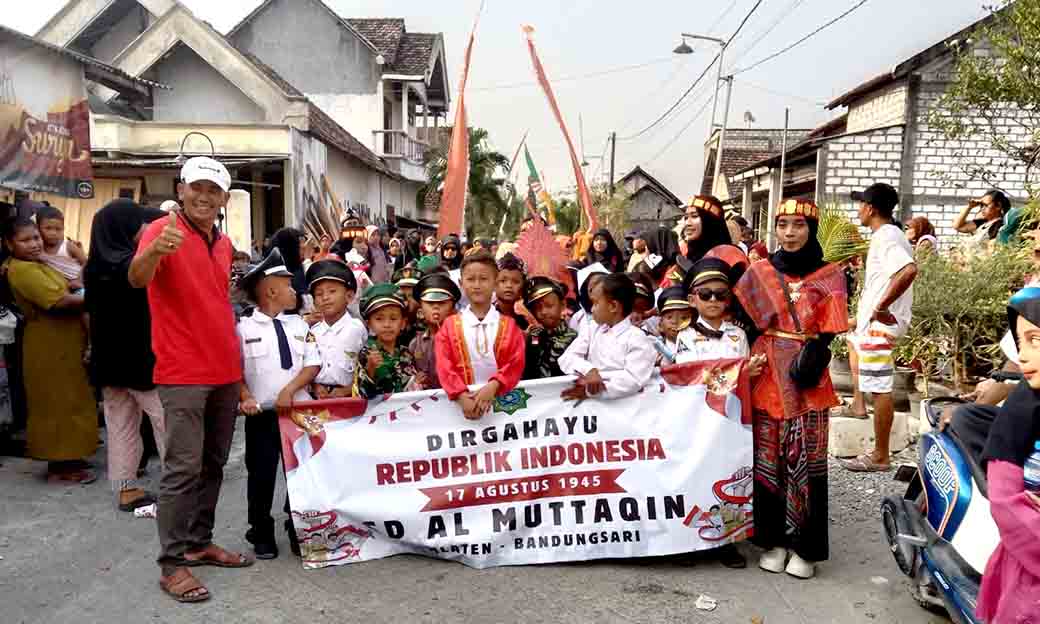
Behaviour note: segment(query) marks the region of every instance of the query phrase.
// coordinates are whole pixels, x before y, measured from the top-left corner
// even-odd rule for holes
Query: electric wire
[[[762,32],[753,37],[750,44],[739,52],[737,56],[729,63],[731,67],[735,65],[755,48],[785,20],[806,1],[804,0],[794,0],[791,4],[777,16],[775,20]]]
[[[675,62],[675,56],[660,58],[642,63],[615,67],[584,74],[555,78],[550,81],[554,84],[564,82],[580,80],[626,72],[671,62]],[[488,91],[519,88],[534,86],[539,86],[538,81],[527,81],[529,82],[508,83],[478,87],[468,87],[466,91]]]
[[[862,0],[855,5],[835,18],[825,23],[800,39],[776,52],[746,67],[734,71],[731,75],[738,75],[749,71],[791,50],[825,29],[841,20],[852,13],[865,4],[868,0]]]
[[[688,128],[706,112],[708,104],[711,102],[712,98],[708,97],[704,99],[701,107],[695,115],[680,129],[678,133],[653,156],[645,163],[648,165],[654,162],[670,148],[685,132]]]
[[[801,95],[780,91],[742,79],[734,82],[761,91],[782,97],[786,97],[806,102],[820,108],[825,105],[826,101],[822,99],[814,99]]]
[[[721,50],[716,55],[712,61],[676,102],[658,118],[653,122],[642,130],[632,135],[625,137],[619,137],[618,140],[631,140],[641,136],[661,122],[672,113],[693,90],[704,77],[707,73],[719,60],[721,54]],[[727,47],[739,34],[751,17],[761,5],[764,0],[757,0],[755,4],[745,16],[738,27],[725,43]]]

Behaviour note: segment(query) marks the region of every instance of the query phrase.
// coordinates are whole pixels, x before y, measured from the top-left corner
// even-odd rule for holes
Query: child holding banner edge
[[[481,418],[490,408],[494,398],[512,390],[520,380],[525,364],[525,338],[513,319],[502,315],[492,306],[492,294],[495,290],[498,267],[492,255],[484,251],[477,251],[466,257],[461,264],[462,290],[470,304],[443,323],[435,338],[435,353],[437,374],[450,399],[458,403],[467,419],[475,420]],[[484,384],[477,392],[469,392],[468,385]]]
[[[582,331],[559,358],[559,368],[566,374],[573,374],[579,377],[574,386],[560,394],[564,400],[579,400],[599,395],[608,399],[620,398],[637,393],[651,379],[657,354],[649,337],[633,325],[629,319],[634,307],[636,289],[631,279],[626,274],[608,274],[591,286],[589,293],[591,301],[591,313],[596,325],[591,331]]]

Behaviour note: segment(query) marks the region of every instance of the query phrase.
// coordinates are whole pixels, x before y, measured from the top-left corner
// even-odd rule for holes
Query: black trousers
[[[245,461],[248,475],[247,484],[248,522],[258,537],[274,538],[274,523],[271,513],[280,460],[281,442],[277,412],[272,410],[253,415],[246,416],[245,425],[246,444]],[[288,496],[283,509],[289,511]]]

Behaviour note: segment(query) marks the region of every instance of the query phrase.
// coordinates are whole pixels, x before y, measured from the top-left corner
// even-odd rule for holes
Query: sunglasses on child
[[[713,299],[722,302],[728,301],[731,295],[730,291],[726,289],[713,290],[708,288],[702,288],[695,291],[698,297],[702,301],[707,302]]]

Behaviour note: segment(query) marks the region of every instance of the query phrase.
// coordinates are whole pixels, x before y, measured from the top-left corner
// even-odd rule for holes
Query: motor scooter
[[[909,485],[903,496],[888,496],[881,503],[881,514],[887,541],[898,566],[911,580],[911,594],[923,606],[930,609],[944,609],[957,624],[982,624],[974,614],[983,571],[991,554],[999,542],[999,532],[990,512],[985,473],[966,446],[948,426],[940,432],[938,425],[943,409],[966,401],[954,397],[939,397],[922,401],[921,412],[933,428],[918,439],[918,464],[900,466],[894,478]]]

